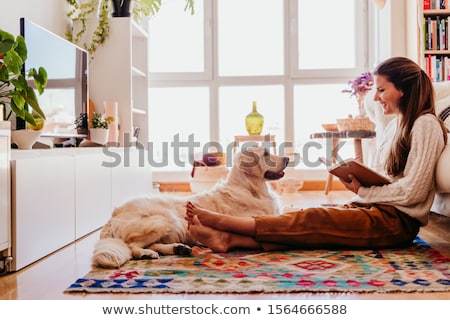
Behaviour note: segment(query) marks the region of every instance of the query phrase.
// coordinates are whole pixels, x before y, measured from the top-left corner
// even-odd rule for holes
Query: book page
[[[357,180],[361,183],[362,186],[368,187],[374,185],[382,185],[390,183],[388,178],[380,174],[356,160],[352,159],[349,159],[332,166],[327,166],[328,172],[346,181],[350,180],[348,178],[349,174],[353,174]],[[320,160],[326,164],[323,159]]]

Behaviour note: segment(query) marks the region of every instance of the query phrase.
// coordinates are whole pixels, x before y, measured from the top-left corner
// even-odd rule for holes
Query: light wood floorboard
[[[401,293],[379,294],[370,293],[362,294],[318,294],[306,293],[284,294],[236,294],[214,295],[184,294],[175,295],[161,294],[109,294],[63,293],[66,288],[75,280],[86,274],[90,269],[90,260],[94,244],[100,235],[98,230],[70,245],[17,272],[0,277],[0,299],[40,299],[51,300],[74,299],[132,299],[136,300],[143,299],[222,299],[311,299],[315,300],[328,299],[418,299],[423,300],[450,299],[450,292],[438,293]],[[350,199],[351,195],[348,191],[331,191],[327,197],[323,191],[303,191],[299,193],[282,195],[283,200],[287,207],[303,207],[314,206],[326,203],[343,203]],[[432,214],[430,224],[422,229],[419,235],[443,254],[450,258],[450,218]]]

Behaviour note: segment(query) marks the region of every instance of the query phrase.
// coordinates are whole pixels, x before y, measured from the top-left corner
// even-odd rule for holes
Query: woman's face
[[[376,92],[373,100],[379,102],[385,115],[396,114],[400,113],[398,108],[400,99],[403,95],[403,92],[397,89],[392,82],[389,82],[386,77],[378,74],[375,78]]]

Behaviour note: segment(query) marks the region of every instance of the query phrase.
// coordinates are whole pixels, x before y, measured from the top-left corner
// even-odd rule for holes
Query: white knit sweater
[[[401,211],[420,221],[422,225],[426,225],[435,194],[435,165],[444,147],[444,141],[441,128],[435,116],[431,115],[425,115],[420,117],[416,120],[412,129],[411,147],[404,171],[402,176],[397,178],[390,184],[382,186],[375,186],[368,188],[364,187],[360,187],[358,194],[353,200],[362,203],[375,203],[392,205]],[[385,130],[374,162],[374,169],[386,175],[384,171],[384,166],[385,160],[390,148],[397,126],[397,119],[393,119],[388,125]]]

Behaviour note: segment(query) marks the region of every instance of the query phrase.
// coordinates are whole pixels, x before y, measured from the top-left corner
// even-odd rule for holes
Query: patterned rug
[[[141,260],[129,261],[119,269],[105,269],[95,268],[82,278],[75,281],[65,292],[114,293],[274,293],[305,292],[425,292],[450,291],[450,260],[429,246],[426,242],[418,238],[409,248],[382,250],[342,250],[338,251],[320,250],[299,250],[268,252],[249,252],[240,251],[224,254],[213,253],[206,249],[200,250],[196,256],[186,257],[165,256],[158,260]]]

